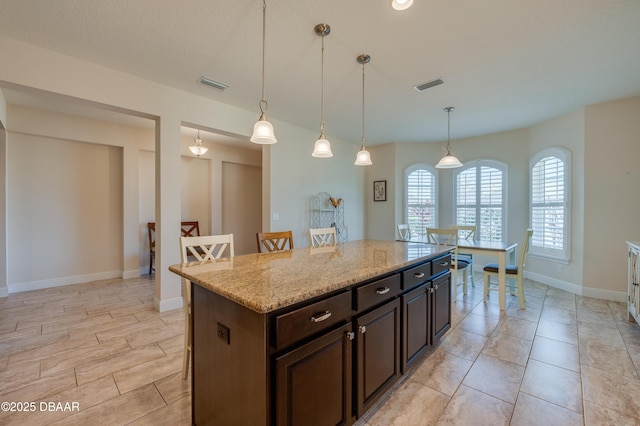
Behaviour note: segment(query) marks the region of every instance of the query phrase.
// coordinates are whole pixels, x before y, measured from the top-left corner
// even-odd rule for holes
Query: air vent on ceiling
[[[199,82],[205,85],[207,85],[215,88],[220,90],[224,90],[228,88],[229,87],[227,84],[211,79],[207,77],[203,76],[200,80]]]
[[[444,83],[444,81],[440,78],[429,82],[422,83],[414,86],[414,89],[420,92],[425,90],[439,85]]]

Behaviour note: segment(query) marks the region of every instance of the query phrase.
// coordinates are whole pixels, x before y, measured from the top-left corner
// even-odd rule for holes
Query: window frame
[[[432,165],[425,163],[416,163],[409,166],[404,170],[403,183],[403,223],[408,223],[408,197],[408,178],[410,174],[418,170],[425,170],[432,174],[433,178],[434,208],[434,223],[436,228],[438,226],[439,214],[439,193],[438,174],[436,168]],[[426,227],[425,229],[421,229],[419,235],[426,234]],[[412,233],[416,231],[416,230],[410,227]]]
[[[549,157],[557,158],[564,163],[564,217],[563,240],[564,249],[560,250],[545,248],[534,245],[532,240],[529,251],[530,255],[535,257],[554,261],[565,264],[569,264],[571,257],[571,173],[571,155],[570,151],[563,147],[555,146],[543,149],[535,154],[530,160],[529,169],[529,225],[533,229],[533,168],[543,159]]]
[[[502,201],[501,206],[502,210],[501,227],[501,241],[504,242],[508,234],[507,229],[508,201],[507,197],[508,193],[507,189],[508,177],[508,167],[507,163],[501,161],[490,159],[476,159],[478,160],[467,161],[462,168],[456,169],[453,178],[453,223],[457,225],[465,225],[457,223],[458,213],[458,176],[469,169],[476,168],[476,202],[475,206],[476,212],[476,221],[475,225],[477,228],[476,238],[481,240],[482,232],[482,227],[480,222],[479,224],[480,210],[484,204],[480,204],[481,198],[480,174],[482,167],[488,167],[496,169],[502,172]]]

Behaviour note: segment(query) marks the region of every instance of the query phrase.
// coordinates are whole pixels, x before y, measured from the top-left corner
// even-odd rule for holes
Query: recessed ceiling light
[[[392,3],[392,7],[396,10],[404,10],[408,8],[412,5],[413,1],[414,0],[393,0]]]
[[[201,83],[215,88],[220,90],[224,90],[228,88],[230,86],[226,84],[212,79],[204,76],[198,81]]]

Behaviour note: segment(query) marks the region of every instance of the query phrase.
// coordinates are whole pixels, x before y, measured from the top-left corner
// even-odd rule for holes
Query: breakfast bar
[[[194,424],[244,424],[259,425],[282,424],[351,424],[361,417],[451,326],[451,295],[450,254],[448,248],[419,243],[400,243],[391,241],[361,240],[328,247],[300,248],[283,252],[244,255],[212,261],[187,263],[171,266],[169,270],[191,281],[192,301],[192,418]]]

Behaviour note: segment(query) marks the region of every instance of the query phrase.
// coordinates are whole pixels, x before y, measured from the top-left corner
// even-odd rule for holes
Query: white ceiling
[[[355,59],[362,52],[372,56],[366,68],[366,143],[443,141],[447,136],[446,106],[454,105],[450,128],[454,139],[526,127],[586,105],[640,94],[640,0],[451,0],[447,1],[415,0],[412,7],[402,12],[391,9],[389,0],[269,0],[267,6],[266,97],[268,101],[268,117],[320,131],[320,71],[321,39],[312,30],[318,22],[331,25],[331,34],[325,38],[325,116],[327,137],[337,136],[359,144],[361,129],[362,66]],[[259,115],[262,32],[262,0],[55,0],[0,0],[0,34],[116,69],[252,111]],[[230,85],[223,92],[197,83],[203,75]],[[412,86],[441,77],[446,83],[420,93]],[[10,93],[8,101],[20,103],[21,97]]]

